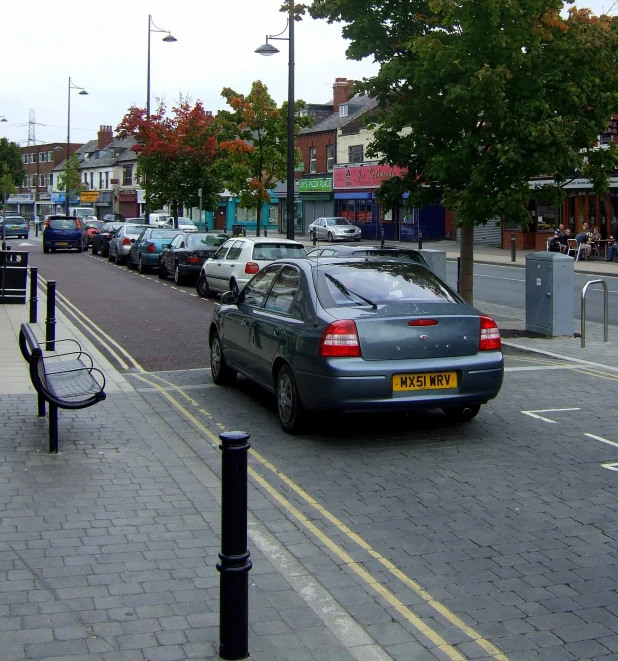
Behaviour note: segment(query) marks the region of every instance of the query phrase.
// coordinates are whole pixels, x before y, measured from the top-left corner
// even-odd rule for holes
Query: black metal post
[[[58,454],[58,413],[57,406],[50,404],[49,409],[49,454]]]
[[[242,228],[242,236],[245,237],[246,237],[246,228],[244,225]]]
[[[384,229],[383,225],[381,225],[380,230],[381,244],[381,248],[384,248],[385,236]]]
[[[317,234],[315,230],[313,230],[312,235],[312,242],[313,246],[316,246],[317,244]]]
[[[249,656],[248,645],[248,573],[252,566],[247,548],[247,452],[250,447],[248,433],[236,431],[218,434],[221,441],[222,462],[221,550],[216,568],[220,573],[220,636],[219,655],[222,659],[231,660],[245,659]]]
[[[461,259],[459,256],[457,259],[457,291],[459,294],[460,290],[460,276],[461,266],[460,261],[461,263]]]
[[[515,262],[516,260],[516,237],[514,233],[512,233],[511,236],[511,262]]]
[[[422,230],[419,229],[418,234],[418,249],[421,250],[422,248]]]
[[[55,314],[56,298],[56,281],[48,281],[47,286],[47,307],[46,330],[46,351],[55,351],[55,336],[56,318]]]
[[[29,320],[30,323],[37,323],[38,287],[38,267],[30,267],[30,297]]]

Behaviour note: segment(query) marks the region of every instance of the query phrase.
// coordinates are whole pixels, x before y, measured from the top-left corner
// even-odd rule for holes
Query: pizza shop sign
[[[395,166],[383,165],[353,165],[349,166],[335,166],[333,174],[333,189],[368,188],[376,188],[380,186],[383,181],[407,173],[406,169]]]

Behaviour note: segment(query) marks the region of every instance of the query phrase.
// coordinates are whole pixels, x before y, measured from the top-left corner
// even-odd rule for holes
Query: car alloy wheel
[[[214,383],[218,385],[227,385],[232,384],[235,380],[237,375],[236,371],[229,368],[226,363],[219,335],[215,332],[212,339],[210,349],[211,357],[211,373]]]
[[[277,407],[280,423],[284,431],[293,434],[301,430],[303,423],[303,409],[298,392],[293,374],[290,368],[285,364],[279,371],[277,378],[276,391]]]
[[[140,255],[138,259],[138,264],[137,269],[140,274],[144,274],[148,271],[148,267],[145,266]]]
[[[198,295],[202,298],[209,298],[213,297],[217,294],[209,288],[208,282],[206,277],[204,273],[201,273],[198,278],[196,284],[196,291]]]
[[[328,235],[328,241],[333,243],[334,239],[332,232],[329,232]]]
[[[177,263],[174,272],[174,280],[175,284],[179,285],[183,284],[185,279],[183,275],[180,272],[179,266]]]
[[[118,250],[115,256],[115,261],[116,265],[121,265],[123,261],[123,260],[120,256]]]

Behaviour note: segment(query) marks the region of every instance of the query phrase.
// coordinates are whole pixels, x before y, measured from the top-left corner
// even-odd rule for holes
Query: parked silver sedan
[[[323,239],[332,242],[339,240],[349,240],[360,241],[362,234],[361,229],[351,223],[344,217],[322,217],[314,220],[308,227],[309,235],[310,239]]]
[[[143,224],[123,223],[118,229],[109,242],[108,261],[115,261],[116,265],[125,263],[132,245],[143,230],[145,226]]]
[[[239,372],[275,394],[280,423],[285,431],[293,433],[301,429],[307,411],[337,410],[346,412],[409,411],[424,408],[441,408],[452,421],[467,421],[476,416],[482,404],[497,396],[502,384],[504,371],[500,334],[495,321],[470,306],[440,278],[421,263],[391,259],[323,259],[279,260],[263,268],[240,293],[224,293],[208,330],[213,382],[222,385],[232,383]]]

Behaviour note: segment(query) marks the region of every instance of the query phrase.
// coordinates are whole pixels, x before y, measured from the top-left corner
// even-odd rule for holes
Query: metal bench
[[[38,416],[45,416],[45,402],[49,403],[49,452],[53,454],[58,453],[58,408],[69,409],[79,409],[86,408],[106,399],[105,389],[105,378],[102,372],[93,366],[92,357],[83,351],[79,343],[75,339],[55,340],[55,342],[71,342],[77,345],[78,350],[66,353],[52,353],[45,356],[30,324],[22,322],[19,337],[19,344],[22,355],[29,365],[30,378],[38,396]],[[95,374],[100,376],[96,379]]]

